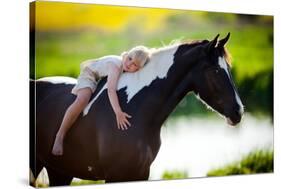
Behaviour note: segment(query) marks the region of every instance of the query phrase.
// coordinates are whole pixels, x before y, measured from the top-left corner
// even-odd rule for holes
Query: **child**
[[[121,110],[119,103],[116,91],[118,80],[122,72],[135,72],[144,66],[148,61],[150,56],[149,49],[143,46],[137,46],[128,52],[124,52],[121,56],[116,56],[112,55],[103,57],[95,60],[93,59],[85,61],[81,65],[81,71],[76,84],[72,90],[73,94],[77,95],[76,99],[68,108],[64,116],[63,120],[59,129],[56,135],[56,137],[52,152],[55,155],[63,155],[63,141],[67,131],[68,131],[79,115],[88,103],[97,86],[97,82],[101,77],[108,76],[107,81],[108,94],[111,105],[114,111],[116,116],[117,124],[118,129],[126,130],[131,125],[127,118],[131,118],[131,116]]]

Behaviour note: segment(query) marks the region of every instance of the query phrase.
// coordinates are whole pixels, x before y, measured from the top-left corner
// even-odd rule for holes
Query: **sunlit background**
[[[246,111],[241,124],[236,129],[227,125],[224,120],[215,113],[208,110],[192,95],[188,95],[181,102],[163,126],[161,134],[162,145],[158,154],[151,167],[150,180],[184,178],[224,175],[247,174],[273,172],[273,16],[244,15],[184,10],[174,10],[150,8],[125,7],[53,2],[36,2],[35,9],[35,24],[30,27],[36,31],[35,54],[35,69],[31,69],[30,78],[39,78],[47,76],[55,76],[59,75],[77,77],[79,73],[79,64],[85,60],[111,54],[118,55],[136,45],[144,45],[150,47],[161,47],[169,44],[174,40],[211,39],[219,33],[223,36],[231,31],[231,37],[227,45],[232,57],[232,73]],[[38,183],[45,187],[47,182],[46,173],[42,173]],[[88,184],[93,182],[75,179],[72,184]]]

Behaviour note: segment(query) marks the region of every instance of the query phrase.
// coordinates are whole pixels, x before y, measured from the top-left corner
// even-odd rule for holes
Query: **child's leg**
[[[92,93],[92,90],[89,88],[83,88],[78,91],[77,94],[76,100],[70,105],[65,114],[62,122],[58,132],[57,131],[55,142],[53,147],[52,152],[54,155],[62,155],[63,153],[63,141],[67,131],[69,130],[82,111],[86,106],[88,103]]]

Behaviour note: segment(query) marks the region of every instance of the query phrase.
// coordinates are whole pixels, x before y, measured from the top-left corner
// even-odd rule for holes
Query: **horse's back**
[[[42,78],[35,81],[31,81],[31,82],[35,82],[36,100],[37,105],[46,98],[46,97],[55,93],[59,90],[61,91],[61,93],[66,95],[69,90],[76,84],[76,80],[74,78],[66,77],[44,77],[46,78]]]

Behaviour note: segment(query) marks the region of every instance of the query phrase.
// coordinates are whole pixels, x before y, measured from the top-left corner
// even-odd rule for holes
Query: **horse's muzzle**
[[[233,116],[226,117],[227,123],[232,126],[234,126],[238,124],[239,123],[240,123],[242,116],[242,112],[237,111],[236,110],[234,114],[231,115]]]

